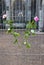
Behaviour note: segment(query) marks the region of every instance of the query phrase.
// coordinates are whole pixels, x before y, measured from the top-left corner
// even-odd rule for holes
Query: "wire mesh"
[[[6,27],[6,23],[4,26],[3,22],[3,18],[2,20],[3,13],[4,15],[6,12],[7,17],[7,21],[8,19],[12,19],[14,23],[13,24],[14,28],[17,29],[25,29],[26,23],[29,21],[33,20],[34,17],[37,16],[39,17],[39,13],[40,15],[39,10],[42,9],[42,4],[41,6],[42,2],[42,1],[39,0],[39,2],[35,0],[8,0],[10,1],[5,0],[1,0],[0,3],[0,19],[2,23],[1,22],[0,25],[2,24],[2,28],[0,29],[4,28],[2,29],[6,29],[5,25]],[[37,23],[35,24],[39,25],[39,23]],[[40,26],[36,26],[38,27]],[[8,3],[10,4],[7,4]],[[27,5],[27,3],[28,3],[28,4]],[[37,5],[37,3],[38,3],[38,4]],[[42,18],[41,19],[42,21]]]

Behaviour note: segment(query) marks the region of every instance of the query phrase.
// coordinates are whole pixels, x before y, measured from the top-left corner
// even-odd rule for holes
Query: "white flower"
[[[8,28],[8,31],[10,31],[10,28]]]
[[[5,13],[3,16],[3,18],[4,20],[7,16]]]
[[[31,32],[32,33],[36,32],[32,29]]]
[[[26,45],[26,42],[23,43]]]

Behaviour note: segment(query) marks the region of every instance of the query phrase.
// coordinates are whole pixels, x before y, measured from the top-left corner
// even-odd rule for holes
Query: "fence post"
[[[7,20],[11,19],[10,18],[10,0],[5,0],[6,4],[6,10]]]
[[[27,21],[30,21],[31,19],[31,0],[26,0],[26,17]]]
[[[43,22],[43,26],[42,31],[44,31],[44,0],[42,2],[42,17],[43,21],[41,22]]]

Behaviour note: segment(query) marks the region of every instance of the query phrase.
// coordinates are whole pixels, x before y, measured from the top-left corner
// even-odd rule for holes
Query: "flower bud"
[[[37,23],[39,20],[39,19],[36,15],[36,17],[34,17],[34,19]]]
[[[7,16],[5,13],[3,16],[3,18],[4,20]]]
[[[36,31],[32,30],[31,29],[31,33],[34,33]]]

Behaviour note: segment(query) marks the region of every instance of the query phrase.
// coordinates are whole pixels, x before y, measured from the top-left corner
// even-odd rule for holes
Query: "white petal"
[[[3,16],[3,19],[7,17],[7,15],[5,13]]]
[[[26,42],[23,43],[26,44]]]
[[[34,30],[31,30],[32,33],[34,33]]]
[[[8,28],[8,32],[10,29],[11,28]]]

